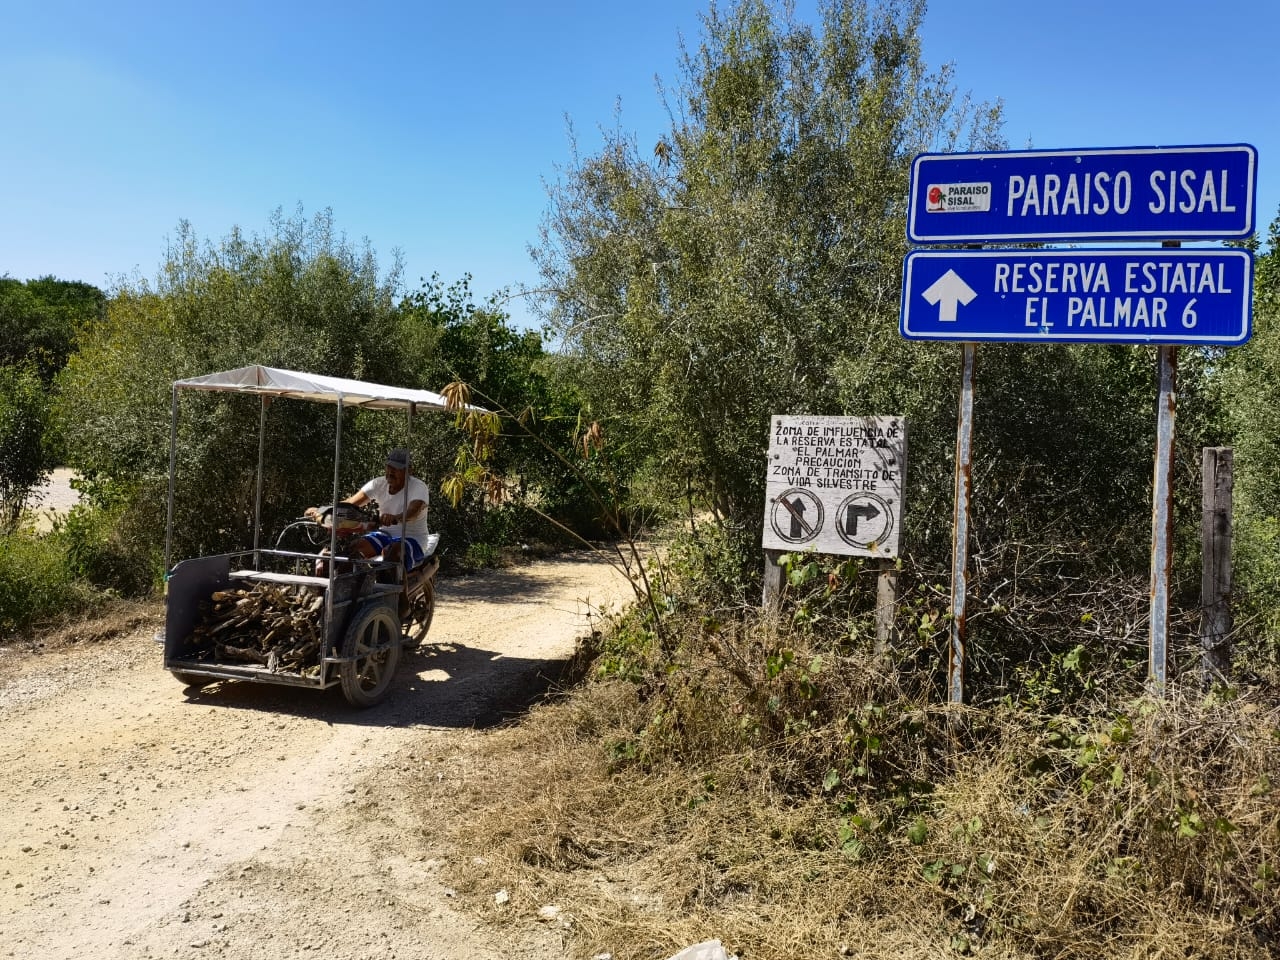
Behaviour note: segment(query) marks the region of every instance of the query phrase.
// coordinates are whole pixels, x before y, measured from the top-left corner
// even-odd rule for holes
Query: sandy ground
[[[402,660],[393,696],[370,711],[353,711],[339,693],[228,681],[197,691],[185,689],[161,666],[158,607],[144,609],[142,625],[117,635],[64,634],[60,640],[36,638],[0,650],[0,804],[0,957],[121,960],[164,956],[278,960],[316,955],[330,960],[496,958],[543,960],[565,956],[561,932],[533,917],[497,935],[458,912],[438,873],[453,858],[466,857],[431,830],[434,804],[444,815],[488,729],[518,713],[541,675],[571,654],[592,610],[627,597],[627,581],[604,564],[581,555],[443,583],[429,644]],[[435,793],[406,789],[428,772]]]
[[[39,531],[46,532],[51,529],[54,515],[63,515],[79,502],[79,493],[71,488],[71,482],[77,474],[71,468],[58,468],[53,470],[45,485],[33,497],[29,505],[34,518],[34,526]]]

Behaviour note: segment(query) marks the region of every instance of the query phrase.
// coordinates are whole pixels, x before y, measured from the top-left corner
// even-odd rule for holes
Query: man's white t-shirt
[[[378,503],[379,513],[402,515],[406,512],[407,505],[418,499],[429,505],[429,491],[427,485],[416,476],[408,477],[405,487],[395,495],[388,492],[388,481],[384,475],[371,480],[362,487],[360,492]],[[380,528],[391,536],[407,536],[425,547],[428,535],[428,511],[424,509],[407,523],[407,533],[402,533],[402,523]]]

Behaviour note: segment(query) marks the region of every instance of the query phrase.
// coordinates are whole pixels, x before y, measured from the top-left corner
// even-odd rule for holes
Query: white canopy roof
[[[435,393],[255,365],[173,382],[174,388],[214,391],[225,391],[293,398],[332,403],[378,409],[405,409],[410,405],[442,410],[446,408],[445,398]]]

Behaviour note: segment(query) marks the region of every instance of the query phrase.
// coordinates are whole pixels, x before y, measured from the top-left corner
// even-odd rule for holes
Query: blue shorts
[[[375,546],[378,554],[385,554],[387,548],[395,544],[403,542],[407,545],[406,568],[412,569],[424,561],[423,550],[417,541],[412,538],[404,538],[392,536],[383,531],[379,530],[365,535],[362,539]]]

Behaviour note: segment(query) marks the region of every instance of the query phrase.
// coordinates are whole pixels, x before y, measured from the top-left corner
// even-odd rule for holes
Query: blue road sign
[[[1181,240],[1240,239],[1254,233],[1257,151],[1251,144],[1230,145],[1003,152],[979,154],[921,154],[913,161],[907,239],[918,244],[973,242],[1087,240]]]
[[[899,330],[904,338],[923,340],[1031,342],[1095,342],[1238,346],[1251,337],[1253,258],[1249,251],[1234,249],[1155,248],[1118,250],[1038,250],[916,251],[906,256]]]

